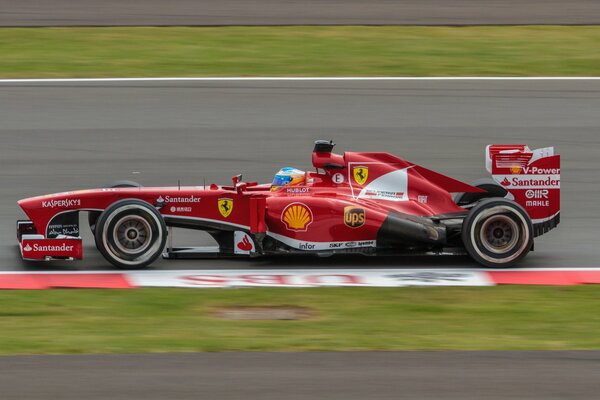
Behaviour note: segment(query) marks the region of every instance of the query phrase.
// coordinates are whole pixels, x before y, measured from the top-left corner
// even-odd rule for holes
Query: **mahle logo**
[[[366,213],[364,209],[353,206],[348,206],[344,208],[344,223],[348,226],[352,228],[357,228],[363,226],[366,221]]]

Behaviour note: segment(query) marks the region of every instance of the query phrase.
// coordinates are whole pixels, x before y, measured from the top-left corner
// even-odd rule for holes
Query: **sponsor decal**
[[[525,192],[526,199],[548,199],[549,193],[548,189],[530,189]]]
[[[367,181],[368,177],[368,167],[364,166],[355,166],[357,167],[353,167],[353,177],[357,184],[362,185]]]
[[[218,208],[221,215],[226,218],[230,215],[232,211],[234,206],[234,202],[233,199],[229,198],[219,198],[218,201]]]
[[[361,189],[357,197],[359,198],[376,199],[399,202],[400,201],[408,201],[407,190],[408,192],[408,168],[393,170],[373,180],[366,186]]]
[[[42,201],[42,208],[55,208],[59,207],[64,208],[78,207],[82,204],[80,199],[60,199],[58,200],[52,200]]]
[[[158,197],[156,201],[158,204],[165,203],[199,203],[201,202],[201,198],[193,195],[190,196],[180,197],[167,195],[163,197],[161,196]]]
[[[344,182],[344,178],[343,174],[339,173],[335,173],[332,177],[332,181],[337,184],[341,184]]]
[[[428,202],[428,196],[426,195],[418,195],[417,199],[419,203],[427,204]]]
[[[364,194],[359,197],[366,198],[379,199],[386,200],[399,201],[404,199],[406,193],[402,192],[387,191],[379,190],[366,190]]]
[[[526,207],[550,207],[550,203],[549,196],[550,194],[549,189],[529,189],[525,191],[525,195],[526,199],[525,204]]]
[[[49,225],[48,230],[47,237],[55,237],[61,235],[72,236],[74,237],[79,236],[79,225],[75,224],[71,224],[67,225]]]
[[[234,254],[249,254],[255,250],[254,243],[252,239],[247,233],[240,231],[234,231]]]
[[[535,167],[523,167],[523,174],[544,175],[559,175],[560,173],[560,168],[541,168],[537,167],[533,166]]]
[[[285,191],[287,194],[305,194],[309,193],[309,188],[307,187],[287,187],[286,186]]]
[[[332,249],[357,248],[355,247],[376,247],[376,241],[374,240],[369,240],[365,241],[359,241],[341,242],[337,242],[329,243],[329,248]]]
[[[551,205],[550,204],[549,200],[526,200],[525,202],[525,206],[528,207],[548,207]]]
[[[29,251],[40,252],[72,252],[75,246],[66,244],[56,245],[41,245],[34,243],[32,247],[28,242],[24,248],[24,251],[31,252]]]
[[[268,232],[269,236],[293,248],[305,250],[326,250],[345,249],[363,247],[376,247],[376,240],[366,240],[342,242],[310,242],[297,240],[284,235]]]
[[[353,228],[357,228],[363,226],[366,220],[366,214],[365,209],[353,206],[348,206],[344,208],[344,223],[349,227]]]
[[[494,175],[495,179],[499,180],[501,185],[507,188],[524,189],[545,188],[547,189],[560,188],[560,175],[524,175],[510,175],[506,176],[500,175]]]
[[[312,212],[309,207],[302,203],[291,203],[282,211],[281,218],[282,221],[285,225],[288,230],[297,231],[306,231],[308,227],[313,221],[313,216]]]
[[[411,271],[382,276],[385,278],[393,279],[398,286],[483,286],[491,284],[479,272],[469,271]]]
[[[192,212],[192,207],[181,207],[171,206],[170,209],[170,211],[174,213],[179,212]]]
[[[515,165],[510,168],[512,174],[519,174],[521,171],[522,167],[519,165]]]

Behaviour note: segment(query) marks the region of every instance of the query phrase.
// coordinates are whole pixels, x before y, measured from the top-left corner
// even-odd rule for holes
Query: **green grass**
[[[596,286],[564,287],[502,287],[488,288],[331,288],[309,289],[171,289],[4,291],[0,293],[0,354],[41,353],[102,353],[212,351],[407,350],[426,349],[430,350],[577,349],[600,349],[600,297]],[[317,313],[311,319],[300,321],[233,321],[218,319],[210,314],[215,307],[236,305],[292,305],[309,307]]]
[[[488,76],[591,76],[600,74],[600,26],[445,27],[351,27],[195,27],[57,28],[0,28],[0,77],[10,78],[33,77],[114,77],[203,76]]]

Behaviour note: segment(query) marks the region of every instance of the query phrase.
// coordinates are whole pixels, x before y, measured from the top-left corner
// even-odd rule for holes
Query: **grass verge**
[[[216,76],[592,76],[600,74],[600,26],[442,27],[379,27],[347,26],[343,27],[165,27],[88,28],[0,28],[0,77],[8,78],[105,77]]]
[[[585,349],[600,349],[600,297],[596,286],[562,287],[526,287],[504,286],[489,288],[409,288],[221,289],[190,290],[182,289],[9,291],[0,292],[0,354],[47,353],[102,353],[216,351],[271,351],[426,350]],[[251,306],[282,305],[309,307],[317,313],[311,319],[294,321],[233,321],[216,318],[210,313],[215,307],[237,305]]]

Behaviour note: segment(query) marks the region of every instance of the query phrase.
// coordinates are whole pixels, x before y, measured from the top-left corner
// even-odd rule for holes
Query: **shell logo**
[[[510,168],[512,174],[520,174],[521,170],[521,166],[517,165],[515,165]]]
[[[285,207],[281,215],[281,220],[285,225],[288,230],[297,231],[306,231],[308,227],[313,221],[313,216],[312,212],[309,207],[304,204],[300,203],[292,203]]]

